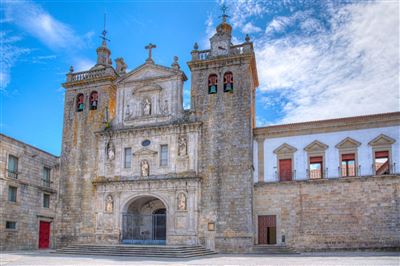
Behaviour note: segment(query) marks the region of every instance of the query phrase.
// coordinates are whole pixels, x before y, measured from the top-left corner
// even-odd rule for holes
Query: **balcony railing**
[[[234,45],[229,48],[229,51],[228,55],[237,55],[248,54],[252,52],[253,50],[252,43],[245,43],[238,45]],[[196,50],[192,51],[192,59],[193,61],[198,60],[207,60],[212,58],[213,57],[211,54],[211,50]]]
[[[281,171],[279,174],[276,170],[275,173],[275,180],[280,181],[288,181],[295,180],[296,178],[296,170],[292,170],[294,171]]]
[[[18,179],[18,172],[14,170],[8,169],[7,170],[9,179],[10,178]]]
[[[320,179],[325,178],[327,177],[328,169],[328,168],[323,169],[325,170],[312,170],[306,169],[308,179]]]
[[[43,179],[42,177],[41,182],[42,180],[42,186],[46,187],[50,187],[51,183],[49,179]]]
[[[117,76],[112,68],[103,68],[105,69],[92,70],[80,72],[72,73],[67,74],[67,82],[71,82],[88,80],[95,79],[108,76]]]

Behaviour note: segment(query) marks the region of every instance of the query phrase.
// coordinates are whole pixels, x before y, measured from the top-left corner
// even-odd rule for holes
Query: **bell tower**
[[[209,248],[226,252],[244,252],[250,250],[254,242],[254,229],[252,211],[253,187],[253,138],[255,89],[258,85],[257,71],[253,44],[247,35],[244,43],[237,45],[232,45],[232,26],[227,23],[226,9],[223,8],[222,22],[217,26],[215,35],[210,38],[210,50],[199,50],[196,43],[192,54],[192,59],[188,64],[191,70],[191,105],[197,119],[202,122],[202,127],[199,156],[200,162],[200,174],[202,179],[201,208],[199,228],[199,236],[201,243]]]
[[[92,181],[96,177],[97,151],[98,146],[96,132],[101,131],[110,126],[111,121],[115,115],[116,89],[114,82],[118,76],[111,64],[111,52],[107,46],[106,31],[102,32],[102,44],[97,49],[97,64],[87,71],[75,72],[72,66],[67,76],[67,81],[62,84],[65,89],[64,120],[62,142],[61,165],[61,189],[60,193],[61,207],[57,216],[57,228],[58,236],[57,245],[67,245],[71,243],[77,243],[94,242],[96,225],[94,209],[91,203],[93,202],[94,188]]]

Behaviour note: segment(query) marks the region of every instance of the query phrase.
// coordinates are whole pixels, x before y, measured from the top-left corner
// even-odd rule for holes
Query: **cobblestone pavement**
[[[190,265],[305,265],[309,266],[316,265],[392,265],[400,266],[400,253],[388,252],[351,252],[307,253],[299,255],[287,255],[283,256],[277,255],[266,256],[254,255],[227,255],[223,254],[212,256],[187,259],[169,259],[126,257],[98,256],[61,255],[45,251],[26,251],[24,252],[12,252],[2,253],[0,257],[0,265],[50,265],[54,266],[59,265],[99,265],[103,266],[108,265],[173,265],[177,266]]]

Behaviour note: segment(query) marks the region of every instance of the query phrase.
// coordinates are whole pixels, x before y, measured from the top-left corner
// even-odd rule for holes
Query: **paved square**
[[[129,257],[94,256],[61,255],[52,253],[48,251],[35,251],[18,252],[1,253],[0,265],[50,265],[54,266],[59,265],[97,265],[101,266],[110,265],[174,265],[178,266],[185,265],[308,265],[384,265],[400,265],[400,253],[390,252],[351,252],[307,253],[299,255],[287,255],[283,256],[277,255],[268,256],[252,255],[229,255],[225,254],[187,259],[160,259]]]

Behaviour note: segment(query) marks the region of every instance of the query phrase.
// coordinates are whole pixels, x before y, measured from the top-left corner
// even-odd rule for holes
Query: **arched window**
[[[211,74],[210,76],[209,74],[208,81],[208,90],[209,94],[213,94],[217,93],[217,88],[218,78],[216,74]]]
[[[81,93],[77,95],[76,102],[76,111],[79,112],[83,111],[84,109],[84,95]]]
[[[233,92],[233,76],[232,72],[226,72],[224,75],[224,92]]]
[[[98,92],[96,91],[92,91],[90,95],[90,110],[97,110],[98,102]]]

